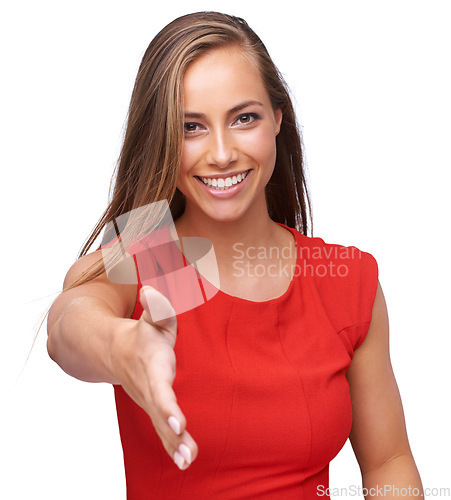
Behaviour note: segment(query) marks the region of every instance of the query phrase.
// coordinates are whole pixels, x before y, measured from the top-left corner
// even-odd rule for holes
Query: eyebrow
[[[236,113],[249,106],[254,105],[258,105],[263,107],[263,104],[261,102],[254,100],[248,100],[237,105],[230,109],[227,113],[229,115]],[[186,112],[185,114],[185,118],[205,119],[206,115],[202,113],[192,112]]]

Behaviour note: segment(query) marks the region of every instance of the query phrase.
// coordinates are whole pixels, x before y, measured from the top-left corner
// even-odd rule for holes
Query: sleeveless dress
[[[173,387],[179,404],[187,419],[187,429],[199,446],[198,458],[184,471],[179,470],[165,451],[149,417],[118,385],[114,386],[119,427],[124,456],[128,500],[215,499],[233,500],[244,499],[280,500],[287,499],[314,499],[328,487],[329,463],[338,453],[349,436],[352,420],[350,393],[346,375],[355,350],[362,344],[369,327],[378,281],[377,263],[371,255],[355,248],[325,243],[322,239],[304,236],[295,229],[279,224],[293,233],[296,243],[296,268],[288,288],[283,295],[261,303],[230,296],[221,290],[200,305],[177,315],[178,329],[175,351],[177,366]],[[170,266],[182,255],[172,238],[166,238],[166,258],[138,249],[132,254],[137,266],[139,285],[146,284],[146,270],[157,266],[162,276],[171,272]],[[132,317],[138,319],[143,311],[138,299]]]

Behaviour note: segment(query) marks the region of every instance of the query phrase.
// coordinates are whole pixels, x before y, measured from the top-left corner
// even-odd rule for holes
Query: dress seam
[[[281,335],[280,320],[280,306],[278,303],[277,308],[277,328],[279,339],[280,344],[285,358],[289,364],[299,380],[302,391],[303,396],[305,401],[308,415],[310,431],[309,451],[307,460],[304,467],[302,471],[304,476],[303,480],[301,484],[301,490],[303,494],[303,485],[305,478],[305,469],[308,465],[310,461],[313,447],[312,442],[313,438],[312,427],[312,420],[307,398],[302,377],[298,370],[296,370],[292,362],[288,356],[286,351],[284,345]]]
[[[227,323],[226,332],[226,345],[227,355],[229,359],[230,365],[233,371],[235,384],[234,385],[234,390],[230,410],[228,424],[227,432],[227,436],[225,441],[224,448],[213,477],[210,488],[210,493],[212,492],[218,472],[222,464],[228,445],[230,437],[230,430],[233,412],[234,411],[235,403],[237,388],[237,378],[235,369],[230,355],[228,343],[229,335],[229,327],[231,320],[233,311],[235,307],[235,300],[232,301],[230,315]]]

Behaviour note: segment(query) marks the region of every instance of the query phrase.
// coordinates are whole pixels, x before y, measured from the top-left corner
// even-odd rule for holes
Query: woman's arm
[[[139,319],[130,319],[135,305],[137,289],[136,285],[120,285],[112,283],[104,273],[90,282],[62,292],[52,305],[48,319],[48,351],[51,358],[67,373],[81,380],[92,382],[107,382],[120,385],[135,402],[147,412],[165,448],[180,469],[185,469],[197,457],[197,445],[186,429],[186,420],[177,402],[172,386],[175,375],[175,359],[174,348],[177,331],[177,320],[171,304],[161,293],[151,287],[143,287],[139,292],[139,299],[144,310]],[[78,260],[70,269],[65,279],[64,286],[73,282],[82,272],[99,258],[94,252]],[[158,317],[167,319],[154,322],[150,311],[158,313]]]
[[[136,299],[137,285],[119,285],[111,282],[104,273],[92,281],[61,293],[54,302],[49,312],[47,323],[48,338],[47,346],[50,357],[67,373],[83,381],[118,383],[112,364],[111,355],[114,341],[121,329],[134,324],[134,320],[130,320]],[[76,261],[69,270],[64,281],[64,288],[72,283],[91,265],[101,259],[101,252],[97,251],[87,255]]]
[[[392,368],[389,353],[389,329],[387,309],[382,289],[378,284],[373,310],[372,320],[365,340],[356,351],[347,374],[351,392],[353,419],[350,440],[361,470],[364,490],[368,492],[366,499],[380,497],[387,498],[414,498],[423,496],[422,484],[409,445],[401,399]]]

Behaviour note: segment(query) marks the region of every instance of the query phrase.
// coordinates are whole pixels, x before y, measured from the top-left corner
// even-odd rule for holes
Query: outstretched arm
[[[353,420],[350,440],[361,470],[364,491],[368,492],[366,499],[381,497],[386,498],[415,498],[423,496],[421,480],[412,455],[408,440],[401,399],[390,361],[389,346],[389,329],[387,309],[382,289],[378,284],[373,310],[372,320],[365,340],[355,352],[352,362],[347,374],[351,393]]]
[[[139,319],[130,319],[136,300],[137,287],[133,285],[121,285],[111,282],[103,272],[99,277],[77,287],[65,290],[57,297],[49,312],[48,321],[48,351],[51,358],[67,373],[81,380],[92,382],[105,382],[121,385],[130,397],[147,412],[166,450],[179,468],[186,469],[197,456],[197,445],[186,429],[186,419],[178,405],[172,386],[175,375],[175,359],[174,348],[177,331],[177,321],[171,304],[161,293],[151,287],[142,287],[138,292],[143,311]],[[79,259],[66,274],[64,289],[75,281],[89,266],[99,258],[99,251]],[[158,317],[166,319],[156,321]]]

